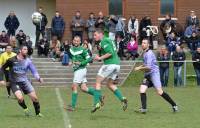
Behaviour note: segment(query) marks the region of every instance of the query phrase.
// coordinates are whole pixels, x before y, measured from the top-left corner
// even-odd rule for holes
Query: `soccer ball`
[[[32,15],[32,20],[34,24],[39,24],[40,23],[42,19],[42,15],[38,12],[34,12]]]

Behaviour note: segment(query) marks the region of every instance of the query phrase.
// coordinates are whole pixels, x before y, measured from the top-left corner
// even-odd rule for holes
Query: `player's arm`
[[[80,62],[80,65],[87,65],[90,61],[91,63],[92,59],[88,53],[89,52],[85,49],[84,48],[83,55],[85,59],[84,61]]]
[[[35,79],[39,81],[41,84],[43,81],[42,77],[41,79],[38,72],[34,64],[33,64],[30,60],[29,65],[28,67]]]
[[[5,62],[6,63],[1,66],[0,67],[0,82],[1,84],[4,83],[4,79],[2,78],[4,78],[4,74],[6,70],[7,67],[11,67],[12,66],[12,62],[11,59],[9,59]]]
[[[148,67],[144,65],[141,65],[137,67],[136,66],[134,70],[137,71],[142,71],[149,72],[151,69]]]
[[[112,49],[111,45],[107,44],[106,43],[103,47],[103,48],[106,53],[107,54],[105,54],[101,56],[97,55],[95,58],[95,60],[104,60],[111,57],[112,56],[114,51]]]

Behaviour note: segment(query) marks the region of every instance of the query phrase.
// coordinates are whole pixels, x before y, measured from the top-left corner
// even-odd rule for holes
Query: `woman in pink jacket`
[[[130,54],[129,58],[132,58],[134,61],[135,59],[138,55],[137,51],[138,49],[138,42],[136,41],[136,37],[137,36],[133,35],[132,34],[130,42],[128,42],[127,47],[128,53]]]

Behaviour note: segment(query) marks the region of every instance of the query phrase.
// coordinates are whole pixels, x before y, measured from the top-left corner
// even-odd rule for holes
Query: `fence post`
[[[183,83],[185,87],[186,85],[187,79],[186,81],[187,77],[186,79],[187,69],[187,64],[185,60],[184,63],[184,83]]]

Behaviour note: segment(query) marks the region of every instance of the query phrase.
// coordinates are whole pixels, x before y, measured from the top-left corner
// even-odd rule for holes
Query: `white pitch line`
[[[67,113],[64,109],[63,107],[64,103],[60,93],[60,89],[59,88],[55,88],[56,95],[59,103],[59,106],[61,110],[63,116],[64,124],[64,128],[70,128],[73,126],[71,126],[69,118]]]

